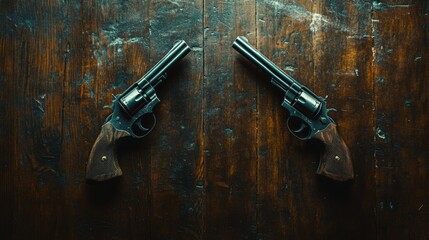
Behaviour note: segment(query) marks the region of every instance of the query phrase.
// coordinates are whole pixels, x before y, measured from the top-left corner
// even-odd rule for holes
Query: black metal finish
[[[139,80],[133,84],[119,96],[116,96],[113,102],[113,112],[106,120],[106,122],[111,122],[114,127],[118,130],[125,131],[135,138],[140,138],[145,136],[152,130],[156,123],[156,119],[153,113],[153,107],[160,101],[155,92],[155,87],[167,78],[166,71],[174,64],[188,54],[191,50],[184,40],[180,40],[174,44],[173,48],[152,68]]]
[[[297,137],[303,140],[311,139],[317,132],[326,128],[329,123],[335,123],[328,115],[329,110],[326,107],[326,102],[324,98],[318,96],[288,75],[251,45],[245,37],[239,36],[234,42],[232,46],[235,50],[266,72],[272,76],[271,82],[285,93],[284,99],[282,106],[288,110],[289,116],[287,123],[289,130]]]

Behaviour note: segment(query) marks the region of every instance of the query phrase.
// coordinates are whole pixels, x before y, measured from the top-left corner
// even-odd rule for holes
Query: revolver
[[[95,142],[90,153],[87,167],[86,176],[87,180],[104,181],[122,175],[122,171],[119,166],[116,154],[116,143],[119,139],[130,136],[133,138],[142,138],[148,134],[154,127],[156,123],[156,119],[153,113],[153,107],[160,102],[154,89],[167,77],[166,70],[190,52],[191,48],[187,45],[185,41],[181,40],[176,42],[170,51],[152,68],[140,79],[122,93],[113,97],[112,113],[107,117]]]
[[[271,76],[271,83],[283,91],[285,95],[281,105],[287,110],[289,115],[287,122],[288,129],[293,135],[302,140],[316,139],[321,141],[324,146],[324,151],[320,157],[320,162],[316,173],[338,181],[352,180],[354,176],[353,167],[348,147],[340,136],[337,131],[335,122],[328,114],[329,111],[335,109],[327,109],[326,104],[326,99],[318,96],[283,71],[252,46],[245,37],[239,36],[233,43],[232,47],[238,52]]]

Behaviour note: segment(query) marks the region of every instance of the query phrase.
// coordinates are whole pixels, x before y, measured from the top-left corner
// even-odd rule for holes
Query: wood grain
[[[168,0],[156,1],[142,0],[68,1],[4,0],[0,5],[0,239],[427,239],[429,235],[429,196],[426,185],[429,175],[428,128],[429,2],[424,0],[383,1],[341,0],[185,1]],[[349,147],[356,178],[350,183],[336,183],[315,174],[322,149],[316,141],[302,142],[288,132],[286,124],[287,115],[280,105],[284,96],[270,82],[269,78],[231,49],[232,42],[239,35],[246,36],[253,45],[288,73],[322,97],[329,96],[327,105],[338,110],[331,113],[344,140]],[[154,109],[158,122],[151,134],[141,140],[125,139],[118,144],[118,156],[124,176],[99,184],[85,182],[85,172],[88,155],[105,119],[110,113],[111,95],[120,93],[152,67],[178,39],[185,39],[194,50],[168,73],[168,78],[156,89],[161,102]]]

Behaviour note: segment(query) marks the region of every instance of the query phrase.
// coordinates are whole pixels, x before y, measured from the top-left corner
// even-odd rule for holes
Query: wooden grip
[[[324,152],[322,153],[319,166],[316,173],[338,181],[344,181],[349,180],[354,178],[354,174],[352,162],[350,156],[349,150],[343,139],[339,135],[337,131],[335,123],[330,123],[327,128],[320,132],[316,133],[314,138],[320,140],[324,145]]]
[[[129,132],[121,131],[115,129],[110,122],[106,122],[102,127],[101,131],[96,140],[91,151],[88,162],[87,167],[86,178],[89,180],[102,181],[110,179],[122,175],[122,172],[120,168],[117,160],[116,147],[116,141],[123,137],[129,136]]]

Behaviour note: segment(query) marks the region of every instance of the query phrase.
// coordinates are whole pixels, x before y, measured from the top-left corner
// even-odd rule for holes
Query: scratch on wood
[[[131,38],[127,40],[122,39],[124,38],[119,37],[115,39],[108,45],[109,47],[116,46],[121,46],[126,44],[139,43],[143,43],[144,41],[145,40],[141,37],[137,37]]]
[[[178,1],[169,0],[168,2],[172,4],[178,6],[176,7],[181,7],[179,3],[178,2]]]
[[[46,96],[46,94],[43,94],[37,98],[33,98],[33,99],[36,103],[37,108],[40,112],[44,113],[45,112],[44,109],[45,102]]]
[[[374,1],[372,4],[373,9],[378,11],[383,10],[390,8],[408,8],[414,5],[404,4],[391,4],[383,3],[378,1]]]
[[[203,48],[199,47],[193,47],[191,48],[193,52],[194,50],[194,52],[197,51],[198,52],[203,51]]]

